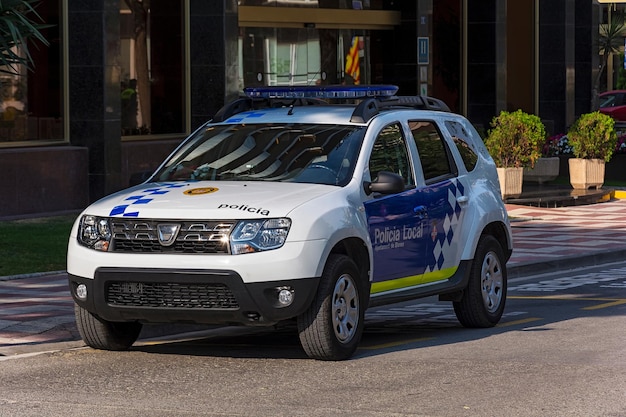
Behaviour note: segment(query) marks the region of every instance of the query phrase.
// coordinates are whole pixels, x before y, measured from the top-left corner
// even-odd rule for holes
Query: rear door
[[[459,265],[462,245],[459,231],[463,227],[464,213],[468,198],[467,194],[468,188],[461,177],[466,171],[457,166],[448,142],[444,137],[444,132],[434,121],[422,120],[409,120],[408,125],[410,131],[419,155],[419,169],[423,173],[424,185],[418,188],[416,204],[424,208],[425,216],[423,247],[424,245],[424,274],[421,283],[429,283],[446,280],[455,273]]]

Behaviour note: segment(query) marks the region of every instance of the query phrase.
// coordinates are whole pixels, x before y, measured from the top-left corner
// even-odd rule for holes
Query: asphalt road
[[[463,329],[457,322],[450,303],[441,303],[432,298],[373,309],[367,313],[367,327],[359,350],[353,359],[341,362],[324,362],[308,359],[301,350],[292,324],[271,331],[240,328],[223,328],[166,339],[140,342],[127,352],[108,352],[82,348],[1,358],[0,363],[0,416],[377,416],[585,416],[626,416],[626,263],[510,279],[507,307],[501,324],[491,329]]]

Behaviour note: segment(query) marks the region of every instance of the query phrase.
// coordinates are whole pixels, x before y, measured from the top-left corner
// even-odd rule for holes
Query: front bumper
[[[69,282],[72,295],[76,303],[104,320],[115,322],[140,321],[146,323],[178,323],[268,325],[297,316],[308,308],[316,292],[319,278],[313,278],[245,283],[237,273],[231,270],[120,268],[107,267],[96,269],[94,280],[69,274]],[[294,291],[294,302],[288,306],[280,306],[277,296],[279,288],[289,288]],[[83,301],[76,296],[76,289],[80,283],[87,287],[87,298]]]

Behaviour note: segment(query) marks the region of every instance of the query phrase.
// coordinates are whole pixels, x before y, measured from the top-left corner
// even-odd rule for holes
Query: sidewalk
[[[511,218],[514,242],[514,253],[508,264],[509,279],[526,274],[546,272],[626,259],[626,198],[597,204],[558,208],[540,208],[507,204],[506,208]],[[61,345],[76,347],[83,346],[74,322],[73,303],[69,291],[65,272],[0,278],[0,357],[39,350],[42,343],[53,343],[50,348],[57,348]]]

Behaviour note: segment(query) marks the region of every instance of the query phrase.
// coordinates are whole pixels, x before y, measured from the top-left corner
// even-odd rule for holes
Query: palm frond
[[[615,15],[609,24],[601,25],[599,32],[599,50],[600,54],[613,54],[619,52],[624,40],[624,33],[625,25],[623,17],[620,15]]]
[[[0,72],[14,74],[19,74],[19,66],[26,66],[27,69],[32,70],[34,65],[33,59],[28,48],[28,43],[31,39],[36,40],[47,46],[48,42],[40,31],[46,28],[51,27],[51,25],[46,25],[40,15],[35,10],[38,0],[0,0]]]

